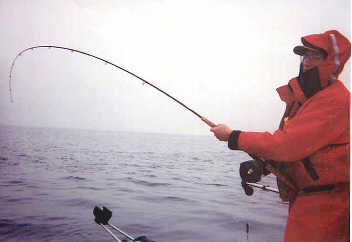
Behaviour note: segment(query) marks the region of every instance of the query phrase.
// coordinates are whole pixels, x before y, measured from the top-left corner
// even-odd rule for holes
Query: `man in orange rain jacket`
[[[297,189],[291,189],[278,175],[278,185],[282,199],[290,202],[290,206],[285,233],[285,242],[291,242],[304,241],[308,242],[341,241],[349,241],[349,179],[350,135],[349,131],[350,103],[350,93],[338,78],[350,56],[350,41],[337,31],[333,30],[320,34],[312,34],[302,38],[303,46],[294,47],[294,52],[302,57],[299,76],[290,80],[288,85],[278,88],[277,90],[281,98],[286,104],[286,110],[280,124],[280,128],[272,134],[268,132],[248,132],[233,130],[224,124],[216,125],[211,130],[220,141],[228,141],[229,148],[235,150],[241,150],[261,159],[267,165],[275,168],[278,173],[294,182]]]

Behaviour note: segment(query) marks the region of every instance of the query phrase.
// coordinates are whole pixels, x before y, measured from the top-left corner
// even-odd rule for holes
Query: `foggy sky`
[[[48,127],[56,127],[145,132],[209,134],[209,128],[196,116],[167,97],[133,77],[111,66],[85,56],[60,50],[39,49],[27,52],[17,59],[13,74],[14,103],[10,103],[8,88],[8,76],[12,61],[21,50],[35,45],[57,45],[82,50],[106,59],[131,71],[169,93],[202,115],[216,123],[227,123],[232,129],[259,131],[275,131],[285,107],[276,93],[276,88],[285,84],[298,74],[300,59],[291,51],[295,46],[301,44],[300,39],[304,35],[324,32],[330,29],[337,29],[350,39],[350,0],[305,1],[253,0],[187,0],[121,0],[117,1],[99,0],[50,0],[0,0],[0,52],[0,124]],[[350,83],[350,60],[340,78],[349,89]]]

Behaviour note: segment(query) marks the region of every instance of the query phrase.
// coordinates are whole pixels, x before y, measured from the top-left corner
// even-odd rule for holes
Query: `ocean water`
[[[110,223],[135,237],[143,235],[158,242],[203,241],[242,241],[275,242],[283,241],[284,231],[288,208],[286,204],[282,203],[276,193],[256,190],[253,196],[246,196],[242,190],[238,171],[240,162],[250,159],[244,152],[227,150],[226,143],[219,142],[212,136],[179,135],[75,130],[65,129],[0,126],[0,241],[113,241],[112,237],[94,222],[93,211],[94,206],[105,206],[114,212]],[[269,175],[260,182],[275,186],[275,178]],[[249,233],[246,232],[246,224],[249,224]]]

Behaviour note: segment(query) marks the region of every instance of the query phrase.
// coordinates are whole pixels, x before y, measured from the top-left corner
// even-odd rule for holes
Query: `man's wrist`
[[[238,142],[239,136],[241,132],[242,131],[237,130],[233,130],[229,137],[228,142],[228,148],[234,150],[238,150]]]

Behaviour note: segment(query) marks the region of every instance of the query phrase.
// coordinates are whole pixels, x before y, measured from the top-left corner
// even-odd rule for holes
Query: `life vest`
[[[280,96],[286,103],[286,110],[280,123],[280,131],[285,132],[291,129],[290,124],[294,125],[295,119],[306,119],[306,123],[300,125],[300,129],[306,129],[308,132],[311,126],[313,129],[315,125],[320,125],[314,133],[307,132],[311,137],[307,137],[307,144],[304,136],[294,142],[306,143],[309,147],[309,142],[322,143],[321,147],[303,157],[295,162],[274,162],[276,169],[284,171],[286,176],[293,181],[298,190],[292,191],[282,180],[278,179],[278,184],[281,198],[286,201],[294,199],[292,192],[296,193],[300,190],[310,187],[321,187],[324,189],[329,185],[349,182],[349,156],[350,152],[349,137],[349,102],[350,96],[349,92],[340,81],[338,81],[318,93],[306,102],[302,104],[298,101],[302,94],[297,78],[291,79],[288,85],[278,89]],[[329,116],[337,116],[334,120],[340,119],[336,123],[319,121]],[[318,107],[315,109],[311,109],[306,106],[312,106]],[[327,134],[331,133],[331,135],[321,135],[320,132]],[[345,112],[340,112],[340,109],[345,109]],[[340,106],[335,110],[334,105]],[[307,114],[304,110],[310,111]]]

